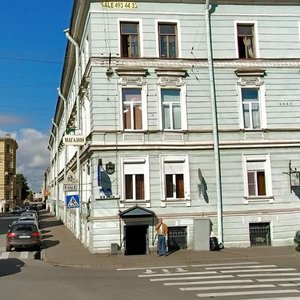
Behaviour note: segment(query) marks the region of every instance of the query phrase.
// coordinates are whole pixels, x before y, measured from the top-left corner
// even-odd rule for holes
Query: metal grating
[[[249,229],[250,245],[253,246],[271,246],[270,224],[271,223],[249,223]]]
[[[186,249],[187,247],[187,227],[183,226],[178,226],[174,227],[168,227],[168,247],[169,251],[173,251],[181,249]]]

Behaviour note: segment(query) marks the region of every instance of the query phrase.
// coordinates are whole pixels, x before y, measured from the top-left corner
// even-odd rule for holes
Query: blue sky
[[[0,51],[0,137],[9,134],[16,139],[19,146],[17,153],[17,173],[23,173],[32,189],[39,192],[43,174],[49,164],[49,154],[47,147],[51,122],[55,109],[57,98],[57,88],[60,84],[67,41],[63,30],[69,27],[73,0],[53,0],[47,1],[31,0],[29,1],[2,1],[0,13],[1,24],[0,29],[1,42]]]

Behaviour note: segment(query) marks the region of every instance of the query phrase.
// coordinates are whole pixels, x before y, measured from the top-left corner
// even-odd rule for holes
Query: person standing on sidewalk
[[[166,242],[166,238],[168,234],[168,226],[164,223],[162,218],[159,218],[157,225],[155,227],[158,240],[157,243],[157,248],[158,256],[165,256],[167,255],[166,246],[167,248]]]

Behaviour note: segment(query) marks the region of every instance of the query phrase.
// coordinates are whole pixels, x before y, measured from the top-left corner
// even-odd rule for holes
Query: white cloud
[[[18,144],[17,157],[17,173],[22,173],[27,180],[29,186],[32,190],[37,192],[41,191],[41,187],[43,179],[44,173],[49,165],[49,153],[47,149],[48,142],[49,136],[42,133],[35,129],[27,128],[26,129],[22,129],[18,132],[10,133],[11,137],[15,138]],[[6,134],[6,133],[0,130],[0,135],[2,136]]]

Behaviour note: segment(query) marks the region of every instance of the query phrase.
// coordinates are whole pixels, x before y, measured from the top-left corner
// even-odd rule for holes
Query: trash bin
[[[112,243],[111,246],[111,254],[117,254],[119,249],[119,245],[116,243]]]

